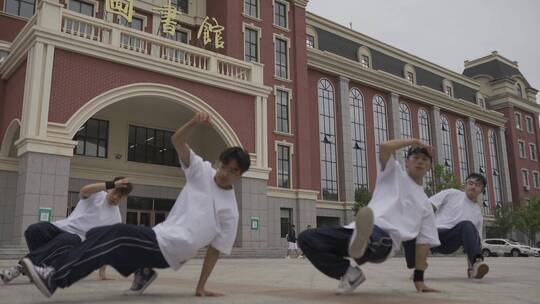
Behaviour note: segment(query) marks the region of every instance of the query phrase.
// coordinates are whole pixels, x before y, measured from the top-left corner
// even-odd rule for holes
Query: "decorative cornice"
[[[0,158],[0,171],[8,171],[17,172],[18,170],[18,160],[17,158],[1,157]]]
[[[299,199],[312,200],[316,201],[319,193],[318,191],[301,189],[291,189],[272,187],[267,187],[267,196],[272,197],[284,198],[295,199]]]
[[[302,8],[306,8],[307,4],[308,4],[309,0],[292,0],[293,4],[296,6],[298,6]]]
[[[464,63],[465,68],[468,68],[476,66],[493,60],[497,60],[504,63],[517,69],[519,69],[518,65],[516,61],[512,61],[501,55],[496,51],[493,51],[492,53],[486,56],[477,59],[471,60],[465,60]]]
[[[476,104],[458,99],[449,98],[446,94],[424,86],[414,85],[407,81],[391,74],[363,67],[360,63],[342,57],[325,51],[308,49],[308,66],[338,76],[344,76],[350,79],[373,87],[385,90],[391,93],[396,93],[403,97],[418,101],[435,106],[447,111],[456,113],[465,117],[471,117],[494,125],[501,126],[505,124],[506,120],[503,114],[495,111],[486,110]]]
[[[489,107],[495,109],[499,109],[509,107],[519,108],[520,109],[540,116],[540,106],[539,104],[527,102],[517,99],[515,95],[508,93],[497,95],[487,100],[486,101]]]

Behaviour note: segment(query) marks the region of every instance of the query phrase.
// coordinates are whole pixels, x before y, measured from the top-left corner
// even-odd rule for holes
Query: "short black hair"
[[[123,188],[115,188],[115,192],[116,191],[122,195],[125,196],[129,195],[133,189],[133,186],[130,182],[129,184],[128,182],[127,187]],[[122,179],[123,179],[127,178],[125,177],[119,176],[121,177],[115,177],[113,181],[115,182]]]
[[[226,149],[220,154],[219,158],[220,162],[226,165],[232,160],[236,160],[237,163],[242,173],[243,173],[249,169],[251,162],[249,154],[247,151],[240,147],[236,146],[237,147],[231,147]]]
[[[477,173],[470,173],[465,180],[468,181],[466,180],[472,179],[481,182],[483,186],[483,188],[486,188],[487,184],[487,181],[483,174]]]
[[[417,155],[421,154],[427,156],[432,162],[433,160],[433,159],[430,153],[426,148],[422,147],[414,146],[412,146],[408,149],[406,158],[408,159],[411,155]]]

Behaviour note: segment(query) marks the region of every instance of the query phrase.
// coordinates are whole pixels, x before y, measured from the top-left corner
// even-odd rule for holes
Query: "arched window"
[[[488,132],[488,137],[490,149],[490,156],[492,171],[493,180],[493,184],[495,196],[495,203],[498,207],[498,205],[502,204],[502,190],[500,174],[498,157],[497,142],[496,137],[494,132],[491,128]]]
[[[355,189],[367,188],[368,184],[368,176],[366,140],[365,129],[365,124],[364,103],[362,94],[358,89],[354,88],[350,90],[349,98],[352,129],[351,128],[352,147],[353,173]]]
[[[475,128],[476,145],[478,153],[479,165],[479,170],[482,175],[486,176],[486,167],[485,152],[483,138],[483,133],[480,127],[476,125]],[[491,211],[489,207],[489,199],[488,190],[484,191],[482,199],[483,203],[483,213],[486,215],[490,215]]]
[[[374,130],[376,149],[376,157],[379,157],[380,148],[380,144],[386,142],[388,138],[387,118],[385,101],[382,96],[376,95],[373,99],[374,124]]]
[[[338,200],[337,175],[336,137],[335,125],[334,94],[334,89],[331,83],[326,79],[320,79],[318,87],[318,98],[320,118],[319,120],[320,138],[321,177],[321,187],[324,200]]]
[[[429,116],[426,110],[422,108],[418,112],[419,139],[425,143],[431,145],[431,140],[430,125]],[[433,173],[430,169],[426,174],[424,178],[424,184],[432,189],[433,186]]]
[[[399,116],[401,129],[400,138],[404,139],[408,139],[412,138],[412,137],[411,114],[408,106],[404,103],[400,103],[400,112]],[[405,149],[402,149],[403,157],[406,158],[407,148],[403,148]]]
[[[517,83],[516,86],[516,88],[518,96],[520,96],[522,98],[524,97],[522,87],[520,83]]]
[[[449,125],[448,119],[445,116],[441,115],[442,142],[443,160],[443,164],[446,170],[450,171],[451,173],[453,166],[452,154],[451,135],[451,131]]]
[[[467,145],[465,132],[466,132],[464,123],[459,119],[456,124],[457,137],[458,153],[459,162],[460,178],[462,183],[464,183],[466,178],[469,174],[469,170],[467,150]]]

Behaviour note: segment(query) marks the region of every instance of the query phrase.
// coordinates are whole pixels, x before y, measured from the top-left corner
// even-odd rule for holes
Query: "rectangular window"
[[[171,0],[171,5],[174,7],[179,11],[183,13],[188,13],[188,0]]]
[[[287,41],[282,39],[276,38],[275,41],[275,75],[280,78],[288,79],[288,50]]]
[[[279,26],[285,28],[287,28],[287,5],[281,2],[275,1],[274,4],[274,23]]]
[[[108,138],[108,134],[109,122],[105,120],[89,119],[78,131],[74,137],[74,141],[77,141],[77,145],[74,149],[74,154],[79,155],[92,157],[107,158]]]
[[[252,61],[257,62],[259,61],[258,56],[258,44],[259,40],[258,35],[258,31],[250,28],[245,28],[244,35],[244,43],[245,57],[245,61]]]
[[[540,188],[540,173],[538,172],[533,172],[533,183],[535,188]]]
[[[521,114],[516,112],[515,115],[515,124],[516,128],[520,130],[522,129]]]
[[[260,0],[244,0],[244,13],[249,16],[256,18],[259,18],[258,13],[258,1]]]
[[[414,83],[414,74],[410,72],[407,72],[407,80],[412,83]]]
[[[518,145],[519,155],[521,158],[526,158],[525,144],[526,143],[522,141],[518,141]]]
[[[82,1],[76,0],[70,0],[69,5],[69,10],[74,11],[81,14],[92,17],[94,16],[94,5]]]
[[[5,6],[6,13],[13,15],[29,18],[33,16],[35,12],[35,0],[7,0]]]
[[[290,226],[292,223],[292,209],[290,208],[280,208],[280,232],[281,238],[285,238],[288,233]]]
[[[529,144],[530,159],[534,161],[538,160],[537,159],[537,155],[536,146],[535,144]]]
[[[316,47],[315,46],[315,40],[314,36],[310,35],[307,35],[306,38],[306,43],[307,47],[312,48]]]
[[[149,128],[130,125],[129,128],[128,153],[128,161],[170,166],[180,167],[177,154],[172,144],[171,139],[173,132],[169,131]]]
[[[176,30],[175,33],[174,40],[183,43],[188,43],[188,33],[184,31],[180,31]]]
[[[526,123],[527,131],[530,133],[534,133],[533,122],[533,121],[532,117],[528,116],[526,116]]]
[[[124,48],[131,49],[140,50],[144,49],[143,42],[142,40],[134,36],[121,34],[121,46]],[[119,24],[134,29],[142,31],[144,22],[142,18],[133,17],[131,24],[125,19],[123,17],[119,17]]]
[[[365,55],[362,55],[361,58],[361,63],[363,67],[368,68],[370,67],[369,62],[369,57]]]
[[[280,132],[286,133],[290,133],[289,126],[289,92],[281,90],[277,90],[276,97],[276,109],[277,121],[276,130]]]
[[[283,188],[290,188],[290,147],[283,145],[278,145],[277,148],[278,157],[277,155],[278,165],[278,169],[277,173],[278,181],[278,187]]]
[[[529,181],[528,170],[524,169],[520,170],[522,171],[522,181],[524,186],[529,186]]]

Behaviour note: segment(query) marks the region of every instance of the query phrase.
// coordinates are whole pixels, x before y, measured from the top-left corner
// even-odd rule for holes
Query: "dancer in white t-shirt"
[[[23,265],[25,270],[31,277],[34,283],[45,296],[50,297],[58,287],[63,288],[67,287],[104,265],[109,265],[125,276],[135,273],[131,288],[124,293],[130,295],[140,295],[157,278],[157,273],[153,268],[172,268],[176,271],[188,260],[194,257],[199,249],[208,246],[199,281],[195,292],[195,296],[217,296],[221,294],[205,290],[205,284],[217,261],[220,253],[230,254],[236,235],[239,215],[233,185],[250,166],[250,157],[248,152],[239,147],[226,148],[220,155],[220,164],[218,169],[213,169],[209,161],[204,161],[190,149],[187,142],[196,126],[210,123],[210,116],[206,113],[197,113],[192,119],[174,133],[171,140],[177,151],[186,179],[186,183],[178,197],[166,220],[153,228],[122,224],[94,229],[84,242],[67,252],[59,262],[47,267],[39,267],[24,258]]]
[[[351,265],[349,257],[353,258],[359,266],[366,262],[381,263],[399,249],[402,241],[417,239],[417,266],[414,283],[418,292],[437,291],[426,286],[423,281],[423,273],[427,266],[428,248],[440,245],[435,226],[435,217],[430,203],[422,187],[422,180],[432,163],[431,148],[417,139],[392,140],[380,145],[380,155],[377,162],[377,176],[375,190],[368,206],[359,210],[355,221],[344,227],[326,227],[306,230],[299,235],[298,242],[302,251],[315,267],[328,276],[340,280],[337,294],[350,293],[367,278],[358,266]],[[394,152],[410,145],[404,170],[393,156]]]
[[[468,264],[467,273],[469,278],[482,279],[489,271],[489,267],[484,261],[481,251],[481,244],[483,220],[483,216],[477,201],[478,197],[483,193],[487,182],[483,175],[476,173],[472,173],[466,179],[464,192],[456,189],[446,189],[429,198],[436,209],[436,224],[441,245],[432,249],[432,252],[436,252],[444,254],[450,254],[456,252],[462,247],[467,255]],[[415,240],[411,240],[403,243],[408,268],[415,268],[415,263],[414,259],[415,253]]]
[[[67,251],[83,241],[88,231],[96,227],[116,224],[122,222],[118,204],[126,198],[133,188],[131,184],[125,177],[117,177],[113,181],[90,184],[83,187],[80,192],[80,200],[73,211],[67,218],[53,222],[41,222],[30,225],[25,231],[25,237],[29,252],[25,257],[35,265],[44,266],[51,265],[62,253]],[[20,264],[0,270],[0,277],[5,284],[7,284],[22,273],[22,265]]]

